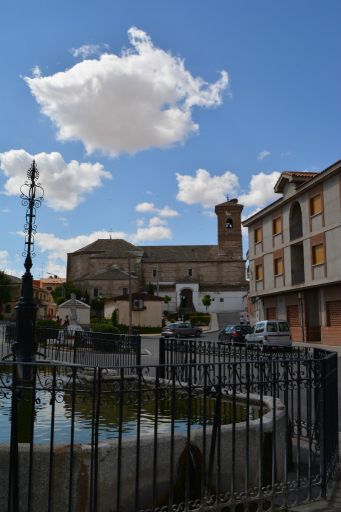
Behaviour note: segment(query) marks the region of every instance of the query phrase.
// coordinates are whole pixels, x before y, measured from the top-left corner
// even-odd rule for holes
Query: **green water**
[[[219,405],[212,394],[203,394],[203,390],[199,388],[189,395],[187,389],[178,388],[174,391],[169,387],[155,390],[152,384],[143,384],[142,390],[138,390],[137,381],[128,380],[123,382],[107,383],[102,387],[100,395],[94,392],[92,383],[79,385],[73,389],[69,383],[54,393],[44,388],[49,386],[52,380],[46,377],[40,378],[34,394],[29,390],[21,394],[18,402],[21,416],[25,418],[21,428],[27,428],[26,435],[29,439],[32,398],[35,404],[34,421],[34,440],[36,444],[49,443],[53,435],[55,444],[69,444],[73,434],[75,443],[90,443],[96,431],[99,441],[118,438],[120,433],[125,437],[135,437],[139,435],[172,432],[186,434],[189,429],[200,429],[212,425],[218,408],[221,425],[245,421],[248,415],[250,420],[257,419],[259,415],[258,406],[251,404],[247,410],[245,403],[236,401],[234,405],[230,399],[223,397]],[[2,378],[0,385],[0,442],[8,442],[10,435],[10,422],[12,407],[12,397],[8,390],[11,380],[8,376],[6,386]],[[51,420],[54,412],[54,421]]]

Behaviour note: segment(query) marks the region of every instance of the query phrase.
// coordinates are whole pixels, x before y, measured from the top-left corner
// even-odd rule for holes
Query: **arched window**
[[[301,207],[299,203],[300,202],[294,202],[291,207],[290,212],[289,219],[290,239],[291,241],[296,239],[302,236],[303,235],[302,220],[302,214]]]
[[[232,218],[227,218],[225,225],[227,229],[232,229],[233,227],[233,222]]]

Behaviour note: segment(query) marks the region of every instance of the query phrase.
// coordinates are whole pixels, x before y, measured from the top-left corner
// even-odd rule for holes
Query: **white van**
[[[287,321],[277,320],[264,320],[256,323],[254,327],[253,333],[245,335],[245,341],[248,343],[260,343],[264,346],[292,346],[292,343],[289,325]]]

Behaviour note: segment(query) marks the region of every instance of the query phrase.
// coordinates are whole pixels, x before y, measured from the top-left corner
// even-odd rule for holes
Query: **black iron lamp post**
[[[30,271],[32,267],[32,258],[34,255],[34,235],[36,232],[36,209],[39,208],[43,199],[43,189],[37,181],[39,178],[39,173],[34,159],[31,166],[27,173],[27,179],[20,189],[21,195],[22,203],[26,208],[26,220],[24,228],[25,234],[25,250],[23,255],[26,256],[24,265],[26,270],[22,278],[21,296],[16,306],[16,341],[13,345],[12,350],[16,360],[19,362],[30,362],[34,361],[36,352],[35,337],[35,328],[37,305],[33,296],[33,278]]]

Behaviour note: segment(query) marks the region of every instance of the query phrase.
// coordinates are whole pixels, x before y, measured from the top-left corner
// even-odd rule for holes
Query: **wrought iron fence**
[[[291,357],[287,354],[269,357],[255,352],[249,357],[238,352],[231,352],[229,361],[173,364],[103,368],[61,364],[1,362],[0,370],[0,510],[17,511],[114,511],[118,512],[147,511],[164,512],[217,510],[223,512],[285,509],[296,503],[307,502],[325,495],[327,484],[338,465],[337,390],[337,354],[299,350]]]
[[[293,347],[289,348],[271,347],[264,349],[261,345],[221,343],[217,343],[204,340],[160,338],[159,357],[162,377],[169,378],[169,365],[175,364],[179,370],[182,379],[190,378],[196,381],[202,379],[201,369],[203,365],[208,365],[212,380],[221,374],[223,378],[242,386],[249,381],[250,393],[259,393],[260,385],[263,393],[279,398],[284,405],[288,422],[288,433],[294,441],[297,475],[297,481],[300,481],[301,453],[302,440],[309,443],[309,454],[314,446],[321,455],[320,462],[321,488],[322,496],[326,495],[327,485],[337,465],[338,457],[338,365],[337,354],[326,350],[306,347]],[[306,462],[311,468],[311,460]]]
[[[138,365],[141,363],[141,337],[138,335],[127,335],[75,330],[52,328],[44,328],[38,327],[36,330],[36,351],[39,357],[52,361],[79,364],[87,366],[101,366],[99,367]],[[8,358],[11,354],[11,346],[16,337],[16,330],[15,325],[6,325],[3,330],[1,348],[3,358]]]

